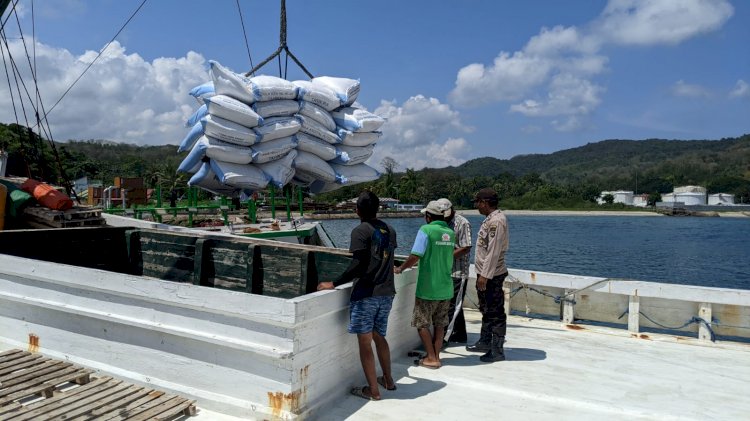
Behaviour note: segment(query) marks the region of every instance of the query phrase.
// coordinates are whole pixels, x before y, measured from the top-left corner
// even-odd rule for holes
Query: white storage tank
[[[715,193],[717,194],[712,194],[708,196],[708,205],[735,205],[734,199],[734,195],[725,193]]]
[[[611,194],[614,196],[614,203],[621,203],[627,205],[633,205],[633,191],[616,191]]]
[[[663,204],[664,203],[674,203],[675,201],[675,194],[673,193],[666,193],[661,196]]]
[[[675,192],[674,197],[675,202],[681,202],[687,205],[706,205],[706,193],[694,192]]]

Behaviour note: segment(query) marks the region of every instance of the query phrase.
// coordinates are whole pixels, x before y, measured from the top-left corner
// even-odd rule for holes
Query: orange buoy
[[[63,211],[72,208],[74,204],[72,200],[65,194],[60,192],[49,185],[32,179],[28,179],[21,185],[21,189],[32,195],[36,199],[38,203],[50,209],[59,210]]]

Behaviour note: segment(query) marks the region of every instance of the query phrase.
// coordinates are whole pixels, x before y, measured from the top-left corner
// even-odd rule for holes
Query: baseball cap
[[[475,196],[475,201],[483,200],[496,202],[499,201],[498,195],[494,189],[490,188],[483,188],[478,191]]]
[[[449,218],[452,212],[451,207],[452,209],[452,203],[446,198],[441,198],[436,201],[443,207],[444,211],[443,212],[444,217]]]
[[[443,215],[445,210],[444,208],[445,207],[440,204],[440,202],[435,200],[436,201],[430,201],[425,208],[420,211],[422,213],[429,213],[433,215]]]

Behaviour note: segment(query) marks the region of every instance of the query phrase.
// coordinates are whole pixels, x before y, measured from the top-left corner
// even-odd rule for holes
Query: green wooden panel
[[[310,251],[264,245],[259,247],[261,251],[261,257],[260,268],[263,274],[263,287],[262,294],[282,298],[295,298],[305,294],[308,288],[308,273],[312,273],[312,279],[317,285],[317,273],[314,269],[310,271],[310,266],[314,264],[314,257]]]
[[[251,244],[234,242],[228,240],[208,239],[200,241],[196,246],[199,252],[196,256],[196,269],[197,279],[196,284],[231,290],[253,292],[253,281],[255,258],[255,246]]]
[[[128,255],[125,238],[127,228],[119,227],[81,227],[77,228],[64,228],[33,230],[0,231],[0,253],[39,260],[124,273],[129,273]]]
[[[140,239],[140,264],[142,268],[142,275],[179,282],[193,282],[195,255],[195,245],[198,240],[197,236],[184,236],[167,233],[158,233],[147,231],[141,231],[139,235]],[[131,244],[131,253],[134,248]]]
[[[316,251],[314,254],[315,256],[316,269],[318,278],[321,282],[326,281],[332,281],[339,277],[348,267],[351,261],[351,256]]]

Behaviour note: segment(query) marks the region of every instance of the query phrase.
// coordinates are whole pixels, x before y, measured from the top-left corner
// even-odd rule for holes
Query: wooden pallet
[[[65,211],[52,210],[41,206],[32,206],[24,209],[25,222],[36,228],[48,228],[52,227],[56,228],[71,227],[94,226],[105,225],[105,219],[101,217],[101,210],[95,208],[75,207]]]
[[[24,421],[29,420],[64,420],[68,421],[99,420],[148,420],[153,419],[168,420],[181,419],[185,416],[195,415],[196,411],[193,401],[149,388],[137,386],[109,377],[90,379],[92,371],[63,361],[45,358],[40,355],[18,350],[10,350],[0,354],[0,420]],[[44,398],[40,400],[29,400],[40,395]]]

